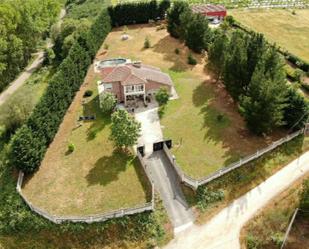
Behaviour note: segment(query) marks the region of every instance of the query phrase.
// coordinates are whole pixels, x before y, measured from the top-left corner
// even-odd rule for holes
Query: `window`
[[[131,86],[126,86],[125,89],[126,94],[127,93],[134,92],[134,86],[133,85]]]
[[[112,84],[105,84],[104,87],[105,85],[105,90],[112,90]]]
[[[136,87],[136,91],[141,92],[139,91],[144,91],[144,85],[137,85]]]

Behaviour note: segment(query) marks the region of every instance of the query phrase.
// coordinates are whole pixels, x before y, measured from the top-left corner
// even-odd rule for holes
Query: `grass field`
[[[197,66],[191,66],[187,64],[188,49],[177,40],[169,36],[165,29],[156,31],[156,27],[135,25],[137,26],[130,26],[127,32],[130,37],[128,41],[122,41],[121,36],[123,29],[119,28],[110,33],[105,42],[109,49],[97,57],[101,59],[119,57],[131,58],[133,60],[140,60],[144,63],[158,67],[170,74],[180,98],[169,102],[161,120],[164,137],[173,139],[174,145],[173,152],[184,171],[196,178],[207,175],[243,156],[251,153],[271,142],[273,138],[261,138],[251,135],[245,127],[245,122],[239,114],[236,107],[222,85],[216,83],[205,68],[205,58],[200,55],[194,54],[198,62]],[[144,40],[147,35],[151,44],[151,49],[143,49]],[[174,52],[175,48],[179,48],[180,54],[178,55]],[[224,116],[221,121],[216,120],[218,115]]]
[[[40,168],[33,176],[26,180],[23,188],[23,192],[33,204],[53,214],[60,215],[86,215],[95,214],[122,208],[133,207],[144,203],[150,200],[151,191],[137,159],[133,156],[116,149],[113,144],[109,139],[110,131],[110,119],[107,115],[103,115],[99,108],[98,93],[97,95],[96,84],[97,79],[91,66],[89,70],[84,84],[71,105],[57,134],[53,142],[50,146],[47,152]],[[84,122],[80,128],[77,124],[77,118],[82,115],[96,115],[96,120],[92,122]],[[83,94],[86,89],[91,89],[95,92],[92,97],[86,99],[86,103],[82,106]],[[72,153],[68,153],[67,148],[69,143],[75,144],[75,151]]]
[[[295,10],[296,15],[293,15],[291,10],[276,9],[252,10],[233,9],[229,11],[229,14],[233,16],[242,24],[260,33],[264,33],[267,39],[285,49],[298,56],[304,60],[309,62],[309,9],[299,10]]]
[[[245,225],[241,232],[241,236],[242,248],[250,248],[246,246],[248,240],[255,243],[257,248],[263,248],[274,249],[278,248],[278,242],[283,238],[293,213],[298,206],[302,189],[303,180],[309,179],[309,174],[307,174],[300,179],[274,199],[253,218]],[[290,249],[309,248],[309,243],[308,232],[305,228],[309,225],[309,220],[301,217],[301,212],[298,216],[299,219],[294,222],[291,233],[293,239],[291,244],[286,244],[285,247]],[[297,225],[296,223],[300,223],[303,222],[302,226],[298,224],[298,230],[294,231]]]
[[[39,69],[31,75],[29,79],[8,98],[4,104],[0,105],[0,125],[7,123],[7,119],[9,119],[12,114],[12,110],[17,102],[19,106],[27,106],[26,110],[27,109],[31,110],[36,104],[40,98],[43,94],[48,84],[48,81],[53,74],[54,70],[48,67],[44,67]],[[20,116],[24,116],[21,113]],[[26,115],[24,118],[27,119]]]

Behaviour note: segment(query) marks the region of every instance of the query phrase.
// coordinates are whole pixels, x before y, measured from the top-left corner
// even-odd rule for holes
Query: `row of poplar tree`
[[[67,56],[60,65],[56,73],[49,82],[49,86],[27,121],[16,133],[13,137],[11,145],[11,162],[26,173],[34,172],[39,166],[49,145],[52,141],[65,114],[75,95],[83,81],[89,66],[97,51],[101,45],[111,28],[109,14],[105,8],[87,32],[81,32],[79,37],[75,40],[69,51]]]
[[[168,20],[168,31],[174,37],[179,38],[184,40],[187,46],[196,52],[200,52],[204,50],[208,51],[208,57],[211,67],[222,81],[233,98],[238,104],[240,113],[244,116],[248,127],[251,131],[257,134],[269,133],[278,127],[282,126],[291,129],[298,129],[304,126],[308,118],[309,108],[308,102],[305,99],[299,92],[287,83],[284,67],[284,62],[275,45],[270,44],[265,40],[264,35],[252,32],[248,34],[243,31],[226,28],[227,23],[223,23],[223,28],[214,30],[209,29],[208,21],[204,16],[192,13],[190,6],[185,2],[179,1],[174,3],[167,16]]]

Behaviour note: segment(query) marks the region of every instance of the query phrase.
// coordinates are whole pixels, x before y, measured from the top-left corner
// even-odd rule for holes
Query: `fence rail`
[[[44,210],[41,209],[32,204],[22,192],[22,186],[24,174],[21,170],[19,173],[16,189],[19,194],[24,201],[29,207],[32,211],[54,223],[59,224],[66,221],[73,222],[82,222],[89,223],[98,222],[102,222],[113,218],[122,217],[126,215],[131,215],[148,211],[154,211],[154,186],[146,170],[146,166],[144,161],[138,152],[138,157],[149,182],[150,181],[152,194],[151,195],[151,201],[147,203],[143,204],[130,208],[123,208],[118,210],[107,212],[100,214],[89,215],[83,216],[61,216],[53,215]]]
[[[178,176],[183,183],[188,186],[195,190],[200,186],[204,185],[215,179],[220,177],[225,174],[246,164],[256,159],[273,150],[283,144],[287,142],[304,133],[305,129],[304,128],[276,141],[267,147],[257,151],[256,153],[252,154],[240,159],[240,160],[220,169],[208,176],[200,179],[194,179],[183,172],[177,163],[174,157],[169,150],[165,144],[163,148],[165,153],[175,170]]]

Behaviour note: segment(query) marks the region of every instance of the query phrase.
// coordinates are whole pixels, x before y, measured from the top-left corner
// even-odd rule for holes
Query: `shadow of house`
[[[189,49],[182,43],[178,40],[174,38],[169,35],[167,35],[154,45],[153,44],[152,48],[154,52],[159,53],[164,55],[163,59],[173,63],[173,65],[168,69],[178,72],[182,72],[187,70],[191,70],[194,66],[187,63],[187,57],[189,53]],[[196,54],[192,52],[193,57],[197,60],[197,63],[202,63],[203,57],[202,55]],[[180,54],[177,54],[174,52],[177,47],[180,51]]]

